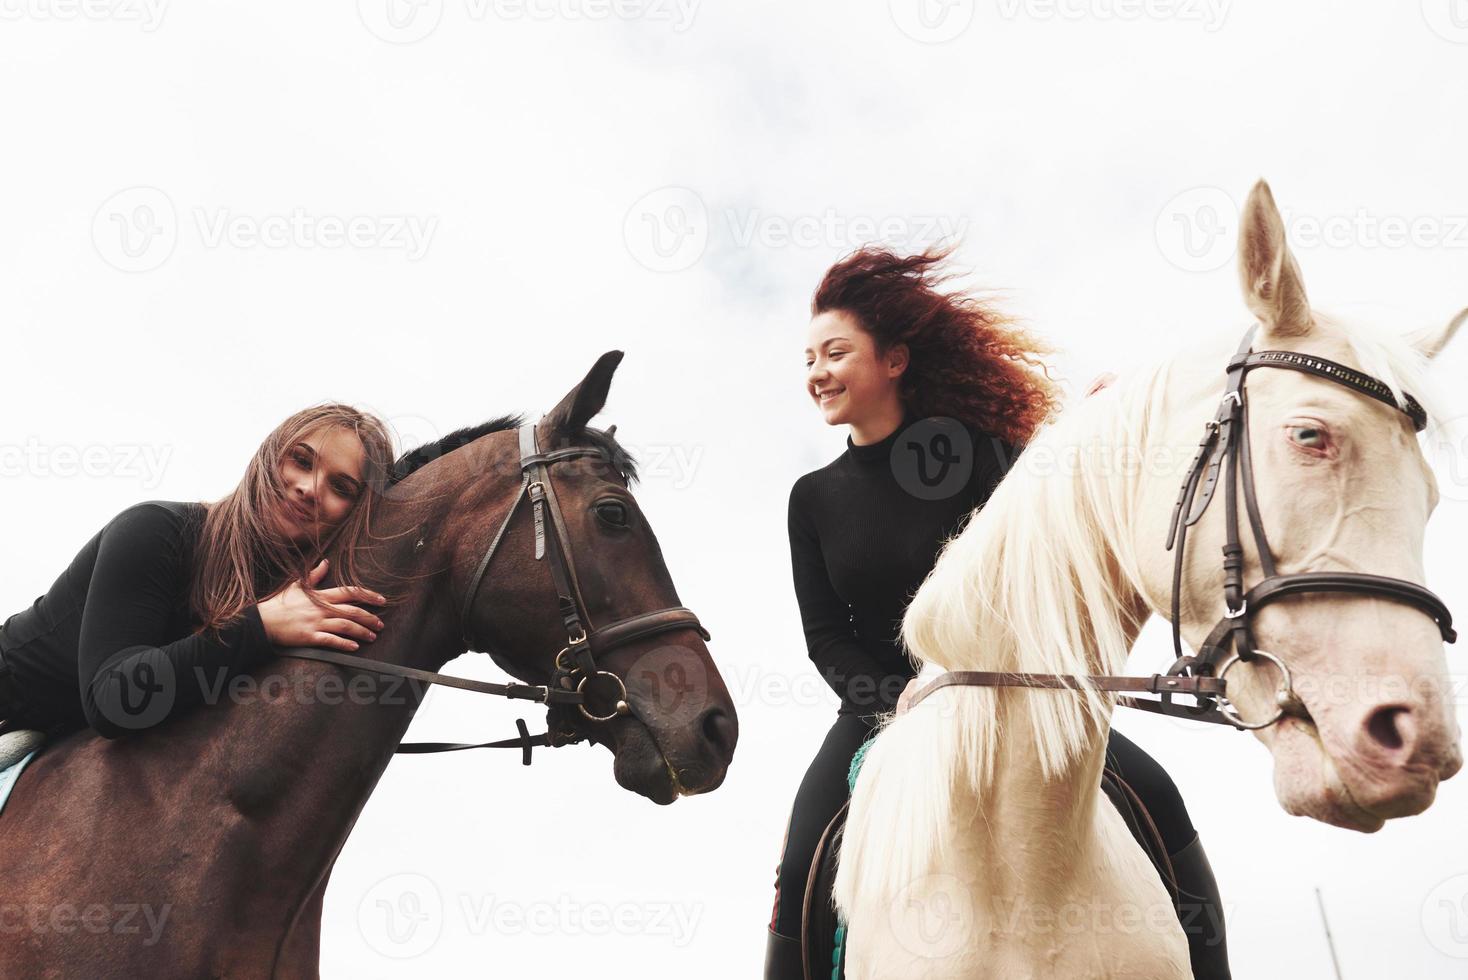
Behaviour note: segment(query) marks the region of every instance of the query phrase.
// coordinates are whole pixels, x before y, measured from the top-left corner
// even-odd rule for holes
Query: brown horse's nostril
[[[1365,727],[1373,742],[1377,745],[1393,753],[1399,752],[1405,747],[1409,748],[1415,740],[1415,721],[1409,708],[1397,705],[1380,707],[1368,717]]]
[[[715,707],[705,712],[702,722],[702,731],[722,759],[731,760],[737,739],[737,724],[723,709]]]

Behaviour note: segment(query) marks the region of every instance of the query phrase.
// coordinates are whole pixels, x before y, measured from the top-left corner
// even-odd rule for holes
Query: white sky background
[[[605,415],[648,470],[640,495],[683,597],[714,631],[713,652],[738,703],[743,738],[724,787],[662,809],[615,786],[605,750],[569,749],[522,770],[513,752],[402,759],[391,764],[340,859],[326,899],[324,977],[758,976],[786,809],[836,707],[807,660],[790,579],[784,515],[791,481],[839,453],[846,431],[826,428],[804,394],[802,353],[809,295],[824,267],[881,228],[902,248],[960,230],[963,265],[1066,353],[1057,362],[1072,389],[1152,348],[1247,324],[1231,261],[1234,203],[1265,175],[1298,236],[1322,220],[1341,237],[1296,249],[1317,307],[1376,304],[1403,330],[1468,305],[1468,200],[1463,173],[1468,4],[1455,0],[1353,5],[1273,1],[994,0],[918,10],[916,3],[626,2],[620,14],[573,0],[516,5],[460,0],[387,8],[387,2],[137,4],[105,0],[80,12],[55,0],[2,0],[0,39],[0,319],[5,331],[1,596],[9,613],[30,602],[106,519],[138,499],[214,499],[232,488],[262,436],[294,409],[332,397],[379,412],[412,444],[505,411],[545,412],[606,349],[626,350]],[[1468,967],[1467,776],[1444,785],[1431,811],[1367,837],[1284,815],[1273,798],[1268,754],[1243,734],[1120,713],[1116,724],[1152,752],[1178,781],[1223,885],[1236,976],[1333,977],[1312,888],[1322,888],[1346,979],[1460,977]],[[1468,484],[1460,454],[1428,530],[1428,585],[1468,617],[1468,578],[1460,569]],[[515,708],[462,692],[435,691],[409,737],[475,740],[512,734]],[[249,234],[299,210],[303,225],[362,217],[363,244],[339,245],[299,232],[266,246]],[[378,905],[416,899],[443,911],[393,938]],[[1169,662],[1165,624],[1153,621],[1132,660],[1140,671]],[[1392,224],[1416,220],[1416,243],[1382,242]],[[493,678],[488,658],[463,658],[451,670]],[[1462,378],[1466,339],[1439,366]],[[91,448],[89,475],[66,454]],[[1459,679],[1465,650],[1448,648]]]

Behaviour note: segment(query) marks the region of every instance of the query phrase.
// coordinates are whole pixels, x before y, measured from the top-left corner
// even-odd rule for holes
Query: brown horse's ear
[[[572,433],[579,431],[604,407],[613,375],[624,354],[621,350],[613,350],[605,353],[599,358],[582,381],[572,389],[547,416],[547,425],[551,432]]]
[[[1246,303],[1263,327],[1262,333],[1283,337],[1299,337],[1311,332],[1313,322],[1300,270],[1287,244],[1285,227],[1266,181],[1260,180],[1252,188],[1241,214],[1238,249],[1238,265],[1242,289]]]
[[[1451,340],[1462,325],[1468,321],[1468,308],[1459,313],[1445,325],[1436,325],[1408,334],[1407,340],[1429,359],[1435,358]]]

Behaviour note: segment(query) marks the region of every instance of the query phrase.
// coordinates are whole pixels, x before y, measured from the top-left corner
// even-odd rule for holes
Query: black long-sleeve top
[[[91,538],[45,594],[0,626],[0,649],[20,705],[0,707],[26,725],[60,731],[90,727],[109,738],[152,726],[210,698],[226,697],[224,683],[274,655],[255,604],[216,636],[211,632],[197,633],[188,605],[189,574],[206,507],[198,502],[148,501],[124,509]]]
[[[1016,447],[992,435],[953,420],[919,419],[909,413],[891,436],[870,445],[855,445],[848,435],[846,451],[828,465],[799,477],[790,493],[788,519],[794,584],[810,658],[841,701],[840,713],[870,714],[891,709],[914,670],[900,646],[900,626],[904,609],[933,566],[944,542],[959,529],[963,519],[986,501],[1016,455]]]

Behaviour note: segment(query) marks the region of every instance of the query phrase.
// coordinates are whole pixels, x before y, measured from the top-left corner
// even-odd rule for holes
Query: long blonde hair
[[[249,606],[278,592],[291,581],[302,581],[328,550],[336,548],[332,571],[338,585],[362,584],[361,547],[393,462],[391,438],[384,423],[374,415],[340,403],[329,402],[305,408],[284,420],[266,437],[250,461],[237,488],[209,506],[197,538],[189,603],[199,631],[217,630],[234,621]],[[325,536],[301,548],[281,534],[272,517],[285,491],[280,474],[281,459],[304,437],[321,428],[334,426],[355,433],[364,450],[362,490],[345,518]]]

